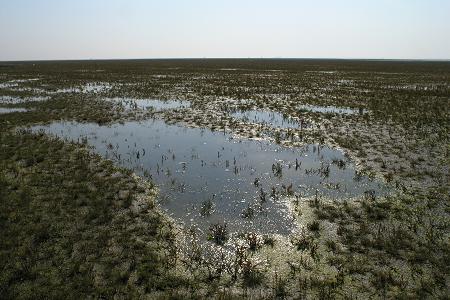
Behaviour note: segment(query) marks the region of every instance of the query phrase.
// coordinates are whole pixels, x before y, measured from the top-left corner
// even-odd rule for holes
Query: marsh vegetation
[[[1,227],[0,261],[3,272],[0,278],[0,298],[64,297],[175,298],[447,298],[450,289],[449,146],[450,64],[445,62],[270,60],[158,60],[154,61],[117,61],[9,63],[0,65],[0,183]]]

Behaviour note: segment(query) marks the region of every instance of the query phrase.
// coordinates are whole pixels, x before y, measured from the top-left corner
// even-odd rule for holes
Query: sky
[[[146,0],[0,0],[0,61],[21,60],[164,58],[233,58],[237,57],[268,58],[353,58],[386,59],[450,59],[450,0],[318,0],[314,1],[292,0]]]

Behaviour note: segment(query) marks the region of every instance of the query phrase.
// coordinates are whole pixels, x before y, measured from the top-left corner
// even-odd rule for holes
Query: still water
[[[296,227],[286,205],[286,194],[294,194],[303,197],[317,195],[338,199],[362,196],[365,191],[372,190],[379,194],[385,193],[388,189],[380,183],[356,173],[353,165],[341,151],[318,145],[308,145],[298,148],[289,148],[264,141],[234,138],[231,134],[196,128],[187,128],[175,125],[170,125],[158,119],[103,126],[91,123],[56,122],[49,125],[33,127],[33,131],[42,131],[72,141],[86,142],[93,147],[94,151],[124,167],[132,169],[138,174],[150,178],[160,188],[159,199],[162,207],[177,220],[187,226],[193,225],[205,230],[214,222],[226,222],[230,231],[240,231],[249,230],[261,233],[271,233],[288,234]]]

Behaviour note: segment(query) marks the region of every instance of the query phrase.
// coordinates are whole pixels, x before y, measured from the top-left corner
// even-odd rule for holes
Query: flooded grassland
[[[65,276],[81,284],[66,285],[66,292],[83,296],[124,296],[178,297],[327,298],[445,297],[449,295],[449,126],[450,64],[443,62],[401,62],[274,60],[159,60],[154,61],[51,62],[3,64],[0,69],[0,115],[2,158],[2,228],[9,241],[2,241],[1,263],[5,271],[0,280],[0,293],[12,298],[36,291],[43,295],[58,286],[58,276]],[[52,267],[52,263],[65,265],[66,274]],[[36,255],[28,254],[37,247]]]

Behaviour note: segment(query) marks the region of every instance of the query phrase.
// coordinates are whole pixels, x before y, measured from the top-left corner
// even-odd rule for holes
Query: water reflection
[[[160,120],[148,120],[141,122],[129,122],[107,126],[88,123],[56,122],[46,126],[35,126],[33,130],[41,130],[70,140],[86,142],[93,146],[94,151],[116,162],[120,165],[132,169],[139,174],[150,178],[160,187],[160,200],[163,207],[177,219],[184,222],[186,226],[194,225],[204,229],[214,222],[226,221],[231,231],[253,230],[253,232],[289,234],[295,225],[284,201],[286,195],[312,196],[317,193],[332,198],[353,197],[362,195],[369,189],[383,194],[387,189],[380,184],[356,173],[353,165],[340,151],[319,145],[306,145],[300,148],[288,148],[267,142],[234,138],[230,135],[197,128],[186,128],[174,125],[169,125]]]

